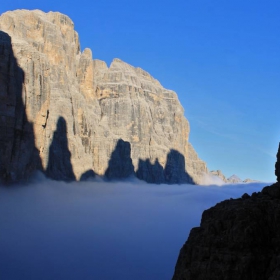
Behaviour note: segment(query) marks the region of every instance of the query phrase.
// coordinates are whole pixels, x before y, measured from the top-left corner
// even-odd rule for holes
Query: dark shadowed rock
[[[186,172],[185,163],[185,159],[182,154],[175,150],[171,150],[167,155],[166,165],[164,169],[157,159],[155,161],[153,165],[149,160],[139,160],[138,169],[136,175],[139,179],[144,180],[149,183],[154,183],[161,184],[159,183],[173,184],[194,183],[191,176]]]
[[[173,280],[257,280],[276,280],[280,279],[280,187],[278,183],[269,187],[265,187],[261,193],[254,193],[251,197],[246,193],[239,199],[233,199],[224,201],[211,208],[203,213],[200,227],[192,229],[188,239],[181,250],[179,256],[174,273]]]
[[[253,193],[251,197],[247,193],[243,194],[241,198],[226,200],[203,212],[202,218],[200,226],[191,230],[188,240],[181,249],[176,266],[173,280],[280,280],[280,183],[278,182],[270,186],[265,187],[260,193]],[[279,152],[278,150],[275,171],[278,179],[279,171]]]
[[[118,141],[114,151],[113,152],[109,161],[109,165],[105,173],[105,176],[109,179],[121,179],[126,178],[134,174],[134,167],[132,163],[131,154],[131,148],[130,143],[121,139]]]
[[[139,159],[138,168],[136,175],[140,180],[143,180],[149,183],[154,183],[158,184],[166,182],[165,181],[164,174],[164,170],[157,158],[154,164],[151,163],[149,159],[143,160]]]
[[[89,170],[87,171],[81,175],[80,180],[81,181],[87,181],[87,180],[95,178],[96,175],[94,171],[93,170]]]
[[[72,169],[71,158],[71,153],[68,148],[67,131],[67,125],[65,120],[63,117],[59,117],[57,124],[57,128],[53,135],[53,139],[49,149],[49,153],[48,164],[46,171],[46,175],[50,178],[56,180],[72,181],[76,179]]]

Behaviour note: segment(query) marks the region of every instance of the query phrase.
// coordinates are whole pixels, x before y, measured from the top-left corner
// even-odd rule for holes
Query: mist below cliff
[[[66,183],[53,181],[42,178],[37,179],[30,184],[11,188],[4,187],[0,188],[0,279],[18,280],[77,279],[124,280],[132,279],[137,280],[150,279],[157,280],[171,279],[180,248],[185,241],[191,228],[199,225],[202,212],[221,200],[238,197],[245,192],[250,193],[261,190],[265,183],[216,186],[170,185],[153,185],[134,180],[124,182],[112,183],[97,181],[78,183]]]

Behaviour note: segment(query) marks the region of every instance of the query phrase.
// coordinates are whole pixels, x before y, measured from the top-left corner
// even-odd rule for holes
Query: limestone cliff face
[[[17,179],[27,176],[26,166],[18,173],[18,166],[8,167],[16,160],[11,157],[13,148],[15,150],[15,134],[20,119],[15,106],[20,103],[21,114],[29,126],[29,148],[22,144],[22,137],[17,138],[18,146],[25,150],[25,159],[28,170],[41,169],[50,177],[56,179],[78,179],[87,172],[103,175],[109,170],[113,153],[118,154],[118,146],[130,153],[133,170],[139,178],[155,183],[157,178],[161,178],[159,182],[174,182],[176,176],[176,182],[198,182],[204,173],[208,172],[206,164],[200,160],[188,141],[189,131],[189,124],[175,92],[163,88],[160,83],[140,68],[136,68],[116,58],[109,67],[101,60],[93,60],[91,50],[87,48],[81,53],[79,40],[72,21],[66,16],[59,13],[50,12],[46,14],[40,11],[17,10],[5,13],[0,17],[1,83],[1,128],[10,131],[1,141],[9,148],[1,150],[1,168],[8,178],[12,172]],[[23,155],[18,152],[17,160],[20,167]],[[131,165],[125,168],[131,173]],[[5,79],[8,74],[10,78],[9,82]],[[120,140],[127,144],[120,145]],[[27,130],[21,126],[20,131]],[[36,160],[32,159],[36,153]]]

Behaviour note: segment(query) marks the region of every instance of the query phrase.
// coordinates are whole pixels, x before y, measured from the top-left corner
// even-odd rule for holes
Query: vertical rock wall
[[[188,141],[189,125],[175,92],[163,88],[160,83],[140,68],[136,68],[116,58],[109,67],[101,60],[92,60],[91,50],[80,51],[79,40],[72,21],[66,16],[59,13],[50,12],[46,14],[40,11],[17,10],[5,13],[0,18],[0,29],[4,35],[0,37],[1,59],[1,80],[5,80],[5,74],[14,75],[22,71],[22,78],[14,78],[8,82],[17,89],[10,102],[5,96],[9,95],[6,81],[1,83],[1,110],[2,120],[1,127],[13,131],[0,141],[5,143],[15,138],[16,122],[20,121],[19,116],[8,109],[9,102],[14,105],[16,96],[23,106],[25,118],[33,133],[30,138],[39,159],[30,170],[35,169],[35,165],[42,170],[50,170],[50,149],[60,151],[61,158],[68,158],[75,178],[79,179],[85,173],[92,171],[97,174],[104,175],[109,166],[109,162],[120,140],[130,143],[132,165],[139,178],[155,183],[153,170],[160,170],[151,168],[149,172],[139,171],[139,163],[147,162],[150,166],[157,165],[164,170],[173,162],[179,162],[172,150],[176,151],[182,156],[184,169],[175,166],[172,170],[172,177],[177,177],[179,182],[198,182],[203,173],[208,171],[205,163],[200,160]],[[57,161],[52,161],[50,177],[55,179],[73,177],[69,170],[69,165],[65,163],[65,174],[54,174],[56,169],[63,170],[63,160],[59,166],[55,166]],[[11,165],[11,159],[3,149],[1,153],[1,168]],[[64,133],[67,141],[57,140],[57,130],[60,123],[65,123]],[[12,39],[9,46],[14,58],[13,63],[8,53],[5,36]],[[14,121],[12,125],[7,119],[7,114],[11,114]],[[14,63],[19,68],[15,71],[9,66]],[[18,161],[20,166],[23,159],[19,156]],[[166,181],[166,174],[161,181]],[[15,176],[19,178],[25,174]],[[20,173],[25,173],[24,168]]]

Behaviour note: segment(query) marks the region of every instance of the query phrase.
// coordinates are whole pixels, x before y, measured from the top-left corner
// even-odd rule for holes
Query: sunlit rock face
[[[18,84],[18,102],[22,103],[22,113],[30,127],[32,152],[25,149],[29,171],[39,168],[56,179],[79,179],[83,174],[94,171],[93,174],[104,175],[109,168],[109,163],[112,155],[118,148],[117,144],[121,140],[129,143],[133,168],[138,177],[147,181],[156,182],[153,170],[158,174],[159,170],[163,170],[161,182],[166,182],[168,162],[177,162],[176,157],[180,158],[180,168],[172,168],[171,178],[177,177],[179,182],[199,182],[203,174],[208,172],[205,162],[201,161],[188,141],[189,131],[189,124],[184,116],[184,112],[175,92],[163,88],[160,83],[140,68],[136,68],[118,59],[114,59],[109,68],[104,61],[93,60],[91,49],[86,49],[81,53],[78,36],[73,23],[68,17],[56,12],[45,13],[38,11],[19,10],[2,14],[0,18],[0,29],[11,38],[10,51],[14,57],[14,63],[18,68],[17,72],[10,68],[11,58],[3,49],[7,45],[0,36],[1,57],[6,57],[1,63],[1,80],[5,80],[5,72],[9,71],[11,78],[10,84],[14,85]],[[15,178],[26,177],[28,172],[23,168],[19,175],[17,166],[12,171],[7,169],[10,164],[15,131],[18,117],[15,110],[10,112],[12,123],[3,118],[0,126],[4,129],[9,128],[13,132],[4,139],[0,139],[6,145],[10,141],[12,146],[9,151],[1,149],[2,155],[1,167],[8,175],[13,172]],[[138,164],[144,161],[151,165],[156,165],[160,168],[152,168],[142,174]],[[66,124],[62,136],[64,140],[60,140],[57,132],[58,122]],[[2,116],[5,116],[10,101],[2,97]],[[13,96],[14,93],[9,93],[12,87],[4,86],[1,90],[1,96]],[[63,163],[68,170],[61,176],[55,173],[57,169],[63,170]],[[175,158],[170,158],[171,149],[179,153]],[[55,160],[54,150],[65,160]],[[18,165],[20,167],[23,155],[17,154]],[[32,161],[34,152],[38,154],[38,160]],[[23,74],[21,80],[16,77],[21,70]],[[126,166],[127,170],[131,170],[131,166]]]

